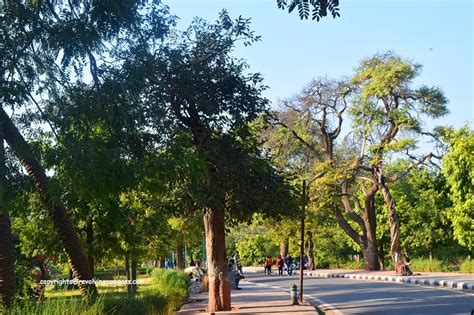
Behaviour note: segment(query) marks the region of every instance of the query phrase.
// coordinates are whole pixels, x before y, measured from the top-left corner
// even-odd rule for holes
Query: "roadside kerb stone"
[[[445,280],[441,279],[428,279],[424,278],[396,276],[378,275],[359,274],[341,273],[331,273],[309,272],[305,272],[305,275],[312,277],[331,278],[341,278],[362,280],[379,281],[392,282],[405,283],[415,285],[438,287],[474,292],[474,282],[454,281]]]

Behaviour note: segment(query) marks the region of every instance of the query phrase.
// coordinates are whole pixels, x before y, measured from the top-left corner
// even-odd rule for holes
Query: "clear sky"
[[[178,27],[183,28],[187,27],[195,15],[214,22],[219,11],[225,8],[232,17],[242,16],[252,18],[252,27],[258,35],[262,35],[262,41],[251,47],[237,49],[235,55],[246,59],[251,66],[251,71],[263,73],[265,84],[271,88],[265,93],[275,106],[279,99],[289,97],[299,92],[306,83],[319,76],[338,77],[351,75],[361,59],[377,53],[392,50],[401,56],[410,59],[423,65],[423,70],[416,82],[441,87],[449,100],[450,113],[445,119],[436,123],[459,127],[468,121],[472,126],[474,121],[473,62],[473,0],[340,0],[341,18],[328,17],[319,22],[308,20],[301,21],[296,11],[290,14],[277,8],[276,0],[164,0],[165,4],[169,5],[171,12],[181,18]]]

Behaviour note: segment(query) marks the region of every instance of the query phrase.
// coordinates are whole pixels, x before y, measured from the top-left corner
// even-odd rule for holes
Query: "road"
[[[394,283],[345,279],[305,277],[304,284],[305,300],[312,300],[318,304],[323,304],[327,307],[332,307],[337,310],[336,314],[406,314],[470,314],[474,307],[474,295],[452,290]],[[261,274],[246,274],[246,280],[259,284],[288,289],[292,283],[298,284],[298,276],[289,276],[280,277],[276,275],[268,276]]]

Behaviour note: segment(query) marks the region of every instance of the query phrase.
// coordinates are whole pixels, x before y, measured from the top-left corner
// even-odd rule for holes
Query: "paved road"
[[[338,310],[335,314],[406,314],[470,314],[474,307],[474,295],[447,289],[423,287],[403,284],[357,280],[305,277],[304,288],[305,298],[317,299],[318,303],[328,304]],[[260,274],[246,274],[247,280],[262,285],[266,285],[288,289],[291,283],[298,284],[298,276],[289,277],[267,276]]]

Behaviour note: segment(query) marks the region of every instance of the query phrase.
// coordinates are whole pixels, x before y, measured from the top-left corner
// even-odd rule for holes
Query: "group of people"
[[[289,253],[288,253],[284,259],[282,256],[283,255],[279,255],[275,262],[275,264],[278,270],[278,275],[282,277],[284,273],[284,269],[286,269],[288,277],[289,276],[293,275],[292,274],[293,269],[295,269],[295,262],[294,260]],[[265,273],[271,276],[272,272],[273,261],[271,257],[271,256],[266,256],[264,260]]]

